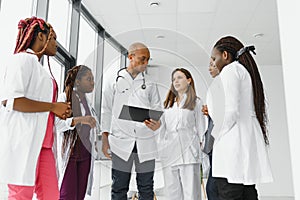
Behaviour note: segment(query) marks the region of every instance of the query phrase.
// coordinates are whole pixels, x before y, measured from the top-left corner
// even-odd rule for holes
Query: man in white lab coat
[[[108,79],[108,81],[104,81],[102,116],[102,150],[105,156],[112,159],[112,200],[126,200],[130,179],[133,162],[135,163],[135,167],[137,174],[137,183],[140,200],[152,200],[154,195],[153,190],[153,179],[155,164],[155,159],[157,156],[157,146],[154,131],[155,124],[160,122],[152,120],[145,120],[144,123],[127,120],[118,119],[119,115],[124,104],[140,107],[161,110],[161,104],[158,89],[156,84],[150,81],[149,77],[144,74],[150,57],[150,53],[147,47],[141,43],[134,43],[129,48],[128,52],[129,66],[118,71],[112,79]],[[112,151],[111,156],[108,152],[109,148]]]

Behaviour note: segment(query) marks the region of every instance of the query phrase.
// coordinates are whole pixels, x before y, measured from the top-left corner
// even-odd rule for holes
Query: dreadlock
[[[80,102],[76,96],[73,91],[75,87],[75,84],[76,80],[80,80],[88,71],[91,71],[91,69],[84,65],[77,65],[79,66],[75,66],[69,70],[68,69],[67,76],[65,82],[65,84],[66,102],[71,102],[72,111],[72,116],[74,117],[81,116]],[[77,127],[73,130],[68,130],[64,132],[64,137],[62,147],[62,154],[65,153],[68,146],[69,143],[71,147],[71,152],[75,144],[78,134],[78,130],[76,130],[80,127]]]
[[[249,73],[252,81],[253,94],[253,98],[254,102],[256,116],[259,122],[265,142],[268,146],[269,142],[267,135],[267,127],[266,129],[267,119],[265,103],[265,97],[263,88],[263,84],[255,61],[249,51],[254,51],[254,47],[252,48],[244,48],[243,44],[237,39],[231,36],[226,36],[217,41],[213,48],[215,48],[222,53],[226,50],[230,55],[231,61],[238,60],[246,69]],[[240,54],[242,48],[247,49]]]
[[[186,78],[189,79],[190,77],[191,81],[191,82],[189,86],[188,87],[186,94],[187,94],[187,98],[184,105],[183,104],[183,109],[187,109],[192,110],[195,108],[197,96],[196,95],[194,83],[194,81],[190,72],[187,70],[183,68],[177,68],[172,72],[171,76],[171,80],[173,80],[173,75],[174,77],[175,72],[179,71],[185,74]],[[178,92],[175,89],[173,85],[173,83],[171,83],[171,87],[169,91],[165,101],[164,102],[164,108],[168,108],[173,107],[175,101],[177,96],[178,96]]]
[[[53,35],[53,29],[51,25],[43,20],[43,19],[39,18],[32,16],[34,17],[28,18],[24,20],[20,20],[18,24],[18,28],[19,30],[16,42],[16,45],[14,53],[24,52],[27,48],[31,48],[32,47],[37,36],[39,32],[41,32],[48,35],[47,41],[45,45],[41,51],[39,52],[35,52],[34,54],[38,56],[39,56],[43,55],[45,50],[47,47],[49,42]]]

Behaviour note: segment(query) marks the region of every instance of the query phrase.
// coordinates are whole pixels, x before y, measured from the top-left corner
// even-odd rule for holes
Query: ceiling
[[[246,45],[255,44],[257,55],[254,57],[259,65],[281,65],[281,59],[277,10],[276,0],[171,0],[104,0],[82,0],[83,4],[106,30],[111,35],[126,48],[132,43],[136,41],[144,42],[151,49],[151,65],[186,66],[190,65],[201,67],[207,67],[209,60],[211,48],[220,37],[227,35],[232,35],[238,38]],[[157,2],[160,4],[156,7],[150,7],[150,2]],[[263,37],[254,37],[255,34],[263,34]]]

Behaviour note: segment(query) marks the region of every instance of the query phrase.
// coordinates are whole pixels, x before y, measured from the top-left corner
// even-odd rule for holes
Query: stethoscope
[[[128,68],[126,67],[119,69],[117,73],[116,83],[118,83],[119,79],[121,78],[125,80],[125,77],[120,75],[120,73],[122,70],[126,70]],[[145,90],[146,88],[145,80],[144,73],[145,72],[142,72],[143,82],[142,86],[141,84],[141,89]],[[122,91],[120,92],[122,93],[126,93],[124,92],[130,88],[128,88]]]

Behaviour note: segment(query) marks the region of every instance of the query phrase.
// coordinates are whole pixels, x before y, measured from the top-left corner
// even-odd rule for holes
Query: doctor
[[[87,93],[91,93],[94,89],[94,77],[90,68],[84,65],[78,65],[69,70],[68,71],[65,83],[65,89],[64,93],[60,94],[57,101],[66,102],[72,102],[72,117],[65,120],[60,120],[56,117],[56,124],[58,135],[57,139],[58,149],[59,182],[60,190],[60,200],[83,200],[86,194],[91,195],[93,176],[94,159],[96,155],[95,149],[96,123],[97,125],[96,117],[91,104],[86,95]]]
[[[134,161],[137,174],[137,183],[140,200],[151,200],[154,198],[153,185],[153,179],[155,164],[155,159],[157,156],[157,146],[155,138],[153,125],[160,123],[153,120],[148,120],[143,123],[117,119],[124,104],[141,107],[161,110],[161,104],[158,89],[156,84],[150,81],[149,77],[144,74],[150,57],[150,53],[147,47],[141,43],[134,43],[129,47],[128,52],[129,66],[119,71],[114,78],[104,82],[102,117],[102,150],[105,156],[112,159],[112,188],[111,193],[112,200],[126,200],[131,174],[132,166]],[[111,156],[108,151],[110,147]]]
[[[194,81],[190,72],[183,68],[177,68],[172,73],[171,77],[172,83],[165,101],[164,104],[165,112],[163,117],[161,120],[161,128],[159,129],[161,140],[160,139],[161,153],[161,158],[164,168],[164,173],[166,193],[166,199],[183,200],[201,200],[201,176],[200,169],[202,153],[200,147],[200,142],[204,136],[205,130],[205,117],[201,111],[203,103],[201,99],[196,96]]]
[[[39,61],[43,55],[54,56],[57,50],[56,35],[51,25],[47,23],[41,18],[32,17],[20,21],[18,25],[19,30],[15,52],[12,58],[7,59],[10,63],[5,66],[5,73],[2,86],[1,87],[2,93],[0,101],[2,101],[0,116],[1,137],[0,144],[0,155],[1,159],[0,170],[0,181],[8,184],[9,191],[8,200],[31,200],[35,192],[38,199],[49,200],[58,199],[59,195],[54,154],[51,148],[55,147],[54,122],[55,115],[61,118],[65,119],[70,111],[70,105],[62,102],[56,104],[57,90],[57,85],[54,77],[49,75]]]
[[[216,182],[214,177],[212,177],[212,156],[213,150],[212,150],[214,139],[212,135],[211,137],[211,132],[213,128],[213,122],[210,116],[209,115],[207,105],[203,105],[202,110],[203,114],[207,116],[208,118],[208,128],[205,134],[205,143],[208,143],[203,146],[203,151],[207,153],[209,157],[209,161],[210,165],[209,173],[207,179],[206,186],[206,190],[207,196],[209,200],[219,200],[217,189]],[[214,65],[213,64],[212,60],[211,59],[209,66],[209,72],[212,78],[216,78],[219,74],[220,73],[218,68]],[[208,96],[211,95],[210,92],[210,88],[208,90]],[[209,87],[212,87],[212,89],[214,85],[213,85]],[[219,101],[222,98],[218,98]]]
[[[214,122],[214,126],[212,133],[215,139],[213,150],[212,169],[212,176],[215,177],[219,198],[223,200],[258,200],[258,195],[255,187],[257,183],[264,183],[273,181],[267,150],[268,140],[266,126],[266,115],[265,98],[263,86],[257,66],[250,52],[254,53],[254,46],[250,46],[244,47],[242,43],[237,39],[231,36],[227,36],[218,40],[212,49],[211,58],[212,66],[217,67],[220,72],[219,77],[223,87],[224,96],[224,100],[219,98],[217,100],[213,98],[207,100],[208,111]],[[224,104],[224,115],[220,114],[220,109],[216,109],[215,104]],[[221,121],[217,116],[225,116]],[[216,90],[211,93],[221,92]]]

